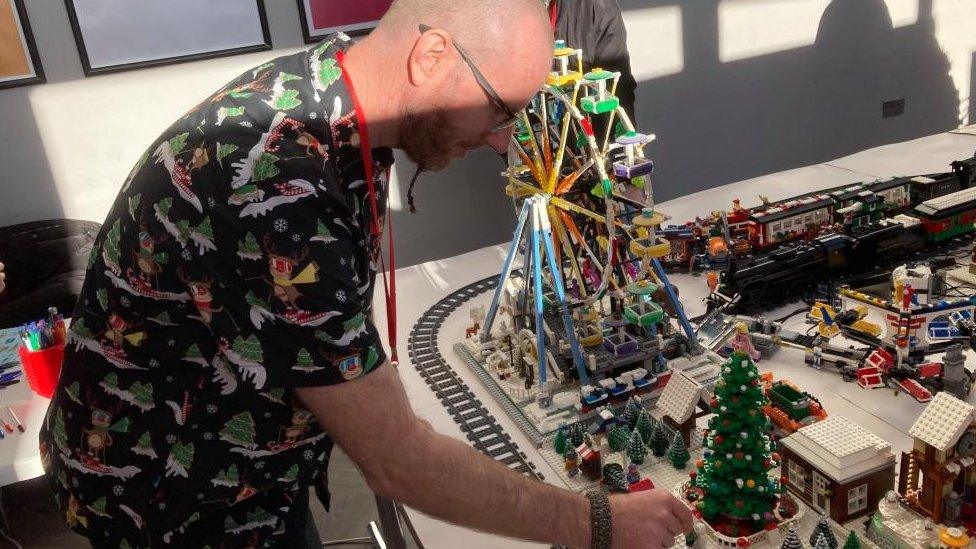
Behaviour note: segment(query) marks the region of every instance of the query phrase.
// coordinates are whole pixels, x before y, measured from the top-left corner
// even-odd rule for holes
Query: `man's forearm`
[[[588,547],[590,538],[589,502],[583,495],[530,479],[479,453],[462,442],[437,433],[427,426],[421,440],[410,440],[412,451],[406,452],[388,486],[390,497],[423,512],[457,524],[501,535],[549,543],[555,543],[577,547]]]

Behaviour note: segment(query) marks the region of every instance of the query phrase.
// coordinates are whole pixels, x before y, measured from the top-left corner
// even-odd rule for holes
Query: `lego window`
[[[804,492],[809,492],[810,488],[809,474],[802,466],[799,462],[792,460],[788,461],[788,469],[789,475],[788,480],[790,484]]]
[[[854,514],[867,508],[867,484],[864,484],[848,491],[848,515]]]

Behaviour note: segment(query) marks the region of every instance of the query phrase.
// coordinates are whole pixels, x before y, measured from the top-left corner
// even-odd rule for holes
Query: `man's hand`
[[[667,491],[656,489],[647,491],[610,497],[613,549],[654,549],[673,546],[676,536],[692,531],[693,525],[691,511]]]

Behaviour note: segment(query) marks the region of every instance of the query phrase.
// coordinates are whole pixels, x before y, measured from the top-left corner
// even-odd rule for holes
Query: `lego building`
[[[899,477],[898,490],[907,505],[938,523],[957,525],[967,518],[963,516],[963,507],[972,502],[972,493],[976,478],[974,464],[976,453],[976,408],[945,392],[937,394],[908,432],[914,437],[914,446],[911,452],[902,454]]]
[[[782,460],[782,471],[788,487],[794,494],[819,512],[842,524],[873,512],[877,507],[878,502],[893,485],[895,476],[895,457],[888,443],[845,417],[833,415],[820,422],[801,428],[795,433],[779,441]]]

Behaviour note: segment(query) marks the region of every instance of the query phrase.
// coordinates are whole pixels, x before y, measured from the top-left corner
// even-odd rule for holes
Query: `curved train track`
[[[408,341],[408,352],[412,363],[475,448],[479,451],[517,472],[539,480],[544,480],[543,476],[498,423],[491,413],[452,368],[450,364],[441,354],[438,345],[439,331],[447,318],[465,303],[477,296],[492,290],[497,286],[498,274],[468,285],[448,295],[424,312],[412,329]]]

